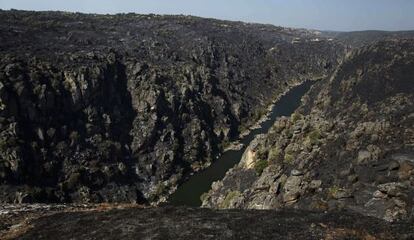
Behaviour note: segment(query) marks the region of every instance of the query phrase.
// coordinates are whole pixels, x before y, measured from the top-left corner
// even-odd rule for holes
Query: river
[[[238,164],[246,148],[256,135],[260,134],[267,133],[277,119],[282,116],[290,116],[300,105],[302,96],[308,91],[314,82],[310,81],[308,81],[298,86],[294,87],[277,101],[277,102],[273,107],[269,116],[269,119],[261,123],[260,128],[252,130],[250,133],[239,140],[240,143],[244,144],[243,148],[239,150],[232,150],[226,151],[215,161],[208,168],[193,175],[176,190],[169,198],[167,204],[178,206],[188,206],[197,207],[201,205],[200,196],[211,188],[211,185],[214,181],[221,180],[229,169]]]

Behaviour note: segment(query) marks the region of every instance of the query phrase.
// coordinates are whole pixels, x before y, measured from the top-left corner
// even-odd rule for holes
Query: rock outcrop
[[[203,206],[217,208],[266,209],[281,209],[288,208],[331,211],[342,209],[352,210],[368,216],[372,216],[392,222],[413,219],[414,213],[414,40],[391,40],[382,41],[352,52],[337,70],[332,78],[317,83],[303,99],[303,105],[289,118],[281,118],[274,125],[270,132],[248,147],[245,154],[250,159],[247,166],[244,161],[228,172],[223,180],[215,183],[209,193],[203,196]]]
[[[157,202],[167,195],[190,173],[206,167],[226,142],[237,136],[242,129],[257,120],[269,103],[290,86],[308,79],[322,78],[331,74],[344,55],[344,48],[337,42],[327,41],[311,42],[313,32],[263,25],[223,21],[185,16],[168,16],[127,14],[113,15],[92,15],[52,12],[0,11],[0,202]],[[300,37],[300,42],[291,41]]]

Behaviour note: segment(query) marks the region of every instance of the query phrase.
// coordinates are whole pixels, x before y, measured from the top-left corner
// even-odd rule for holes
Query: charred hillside
[[[378,41],[384,40],[403,39],[414,39],[414,31],[386,31],[370,30],[368,31],[363,31],[341,32],[331,32],[327,31],[321,32],[322,36],[335,39],[344,43],[345,44],[350,46],[354,48],[357,48],[372,44]]]
[[[413,218],[414,154],[414,40],[391,40],[379,42],[352,52],[338,68],[332,78],[317,83],[303,99],[302,107],[289,118],[283,118],[276,122],[269,134],[257,138],[246,151],[240,164],[228,172],[223,180],[215,183],[209,193],[204,196],[204,206],[219,208],[273,209],[290,208],[330,211],[341,209],[347,209],[390,221],[408,220]]]
[[[291,86],[307,79],[322,79],[332,73],[344,54],[342,45],[333,41],[312,41],[313,32],[263,25],[231,22],[185,16],[128,15],[91,15],[55,12],[0,11],[0,202],[138,202],[155,201],[172,191],[185,176],[208,165],[226,142],[235,137],[258,118],[275,98]],[[295,38],[301,38],[301,42],[291,42]]]
[[[295,210],[269,210],[265,211],[249,210],[216,210],[197,208],[178,208],[164,207],[150,208],[120,207],[112,209],[99,208],[95,209],[68,209],[64,212],[56,213],[56,209],[48,209],[44,205],[38,208],[30,209],[13,213],[13,209],[9,209],[10,220],[17,222],[16,219],[26,219],[7,231],[3,231],[0,221],[0,233],[4,239],[53,239],[57,236],[61,239],[120,239],[170,239],[281,239],[285,240],[300,239],[333,239],[338,240],[361,239],[408,240],[414,237],[414,229],[411,223],[395,223],[391,224],[371,217],[362,216],[351,212],[339,211],[325,213]],[[44,217],[35,217],[37,214]]]

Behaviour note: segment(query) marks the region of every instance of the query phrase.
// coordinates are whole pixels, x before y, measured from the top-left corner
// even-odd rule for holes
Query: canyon
[[[0,13],[1,23],[1,63],[1,155],[0,176],[2,182],[0,200],[4,202],[118,202],[155,203],[161,201],[187,176],[210,165],[216,154],[222,151],[224,146],[261,117],[270,103],[291,86],[309,79],[318,79],[329,75],[345,53],[344,48],[336,42],[311,42],[312,32],[262,25],[237,23],[183,16],[131,15],[91,15],[47,12],[39,13],[13,11]],[[304,40],[299,43],[291,43],[296,36]]]
[[[106,15],[59,12],[0,11],[0,204],[0,237],[7,239],[51,239],[59,235],[63,239],[133,239],[139,237],[150,239],[176,238],[223,239],[410,239],[414,238],[414,32],[359,32],[341,33],[279,27],[270,25],[226,21],[189,16],[124,14]]]

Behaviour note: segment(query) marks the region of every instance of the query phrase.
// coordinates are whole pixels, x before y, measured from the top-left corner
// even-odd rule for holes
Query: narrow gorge
[[[268,133],[256,139],[248,148],[240,164],[229,171],[222,181],[214,183],[211,191],[204,197],[203,206],[217,208],[270,209],[279,209],[290,208],[306,210],[331,211],[346,209],[368,216],[373,216],[391,222],[412,220],[414,216],[413,198],[414,194],[414,80],[414,40],[393,40],[378,42],[353,51],[339,67],[331,78],[320,82],[305,96],[303,104],[292,116],[279,119]],[[265,165],[258,173],[248,165]]]
[[[168,203],[179,206],[188,206],[199,207],[202,203],[202,199],[210,188],[214,181],[220,180],[224,177],[226,172],[240,161],[243,153],[252,140],[258,135],[267,133],[270,128],[274,123],[276,119],[282,116],[290,116],[293,112],[300,104],[302,96],[309,90],[313,83],[312,81],[307,81],[297,86],[293,87],[280,97],[275,103],[270,106],[269,112],[265,115],[260,123],[235,142],[236,149],[230,149],[219,155],[217,160],[205,170],[193,176],[181,186],[177,190],[169,199]]]

